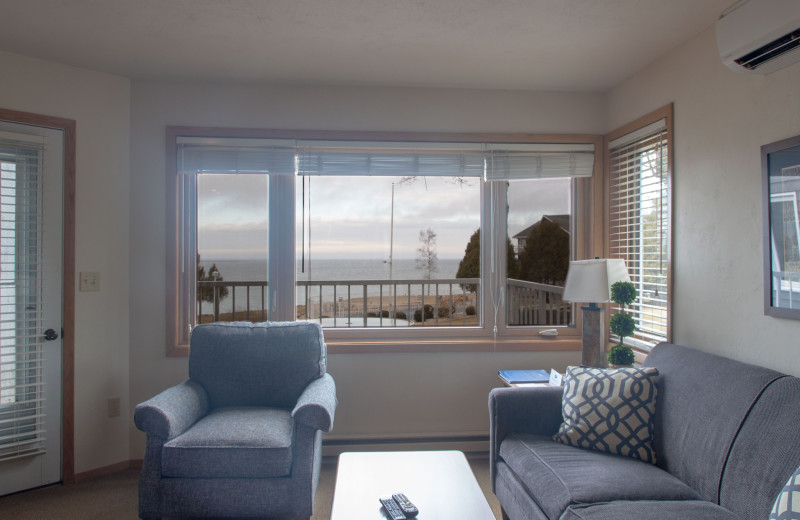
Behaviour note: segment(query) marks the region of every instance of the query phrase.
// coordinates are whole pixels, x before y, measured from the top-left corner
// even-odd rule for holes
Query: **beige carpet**
[[[138,470],[128,470],[104,477],[63,486],[54,486],[0,498],[0,519],[28,520],[56,519],[61,520],[132,520],[138,519]],[[329,520],[336,474],[336,459],[332,458],[323,462],[318,492],[315,499],[315,512],[311,520]],[[484,457],[468,457],[471,467],[497,519],[501,518],[499,505],[491,490],[489,483],[488,458]]]

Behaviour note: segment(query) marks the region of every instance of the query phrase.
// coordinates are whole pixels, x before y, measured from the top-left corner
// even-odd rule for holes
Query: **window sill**
[[[432,353],[451,352],[455,353],[468,352],[503,352],[526,351],[581,351],[581,338],[507,338],[494,341],[490,339],[409,340],[390,340],[384,341],[366,340],[362,341],[354,340],[325,340],[329,354],[371,353]]]
[[[487,338],[409,339],[388,339],[384,340],[366,339],[325,339],[328,354],[408,353],[438,353],[447,352],[456,353],[479,352],[521,352],[574,351],[581,351],[582,343],[580,336],[565,336],[556,338],[532,337],[512,337],[495,340]],[[167,351],[167,357],[189,357],[189,345],[178,345]]]

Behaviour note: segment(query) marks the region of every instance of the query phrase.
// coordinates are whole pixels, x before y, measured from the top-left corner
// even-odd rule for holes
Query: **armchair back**
[[[210,408],[234,406],[261,406],[292,409],[303,391],[309,383],[325,374],[327,369],[327,354],[321,327],[313,322],[268,322],[262,323],[234,322],[202,324],[193,329],[190,342],[189,379],[203,386],[207,393]]]

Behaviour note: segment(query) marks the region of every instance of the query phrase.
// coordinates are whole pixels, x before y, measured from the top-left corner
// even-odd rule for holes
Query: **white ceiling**
[[[0,50],[139,79],[277,84],[448,87],[598,92],[611,88],[647,64],[715,23],[717,16],[735,0],[0,0]]]

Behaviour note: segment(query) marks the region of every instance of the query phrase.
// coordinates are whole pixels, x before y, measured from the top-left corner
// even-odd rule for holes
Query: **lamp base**
[[[595,304],[581,307],[583,324],[582,327],[582,353],[581,364],[585,366],[597,367],[601,367],[605,366],[604,353],[602,347],[603,343],[602,314],[603,309]]]

